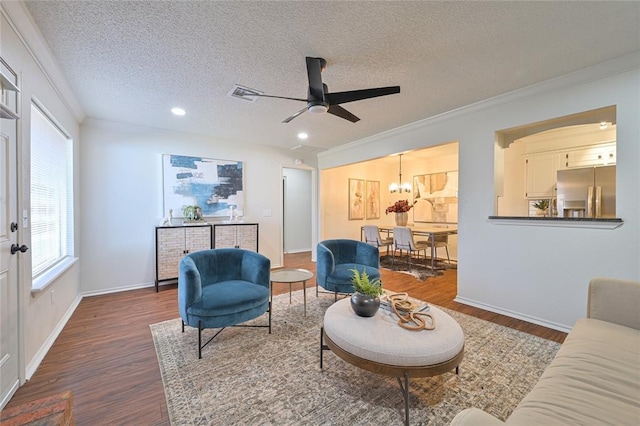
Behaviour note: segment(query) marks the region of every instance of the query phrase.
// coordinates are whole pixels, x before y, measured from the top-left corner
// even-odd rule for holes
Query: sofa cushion
[[[640,425],[640,330],[593,319],[581,319],[576,324],[561,347],[553,361],[543,374],[534,388],[516,408],[509,418],[507,424],[525,425],[538,424],[550,425],[563,424],[600,425],[604,424],[619,425]]]

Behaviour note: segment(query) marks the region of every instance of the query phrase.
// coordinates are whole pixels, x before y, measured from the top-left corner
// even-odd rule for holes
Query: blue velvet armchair
[[[333,239],[320,242],[317,246],[317,262],[316,267],[317,285],[335,294],[336,301],[338,293],[353,293],[352,270],[365,271],[371,279],[380,279],[379,262],[379,248],[360,241],[345,239]],[[316,287],[316,296],[318,293],[318,287]]]
[[[215,338],[225,327],[238,325],[269,312],[268,325],[256,325],[256,327],[268,327],[271,334],[270,277],[270,260],[261,254],[243,249],[227,248],[198,251],[184,256],[179,265],[178,290],[178,301],[183,333],[185,324],[198,328],[198,357],[201,358],[203,348]],[[202,330],[208,328],[221,328],[218,332],[202,345]]]

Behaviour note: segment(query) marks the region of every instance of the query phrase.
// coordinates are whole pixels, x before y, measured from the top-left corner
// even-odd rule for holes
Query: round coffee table
[[[306,281],[310,279],[315,275],[312,272],[305,269],[277,269],[279,270],[272,271],[270,279],[272,288],[274,282],[287,283],[289,284],[290,302],[291,304],[292,283],[301,282],[303,286],[304,312],[304,316],[306,316]],[[271,299],[272,297],[272,290],[271,292]]]
[[[435,319],[436,326],[434,330],[411,331],[400,327],[395,314],[382,308],[372,317],[367,318],[357,316],[351,308],[349,297],[332,304],[325,313],[321,337],[320,367],[323,368],[322,351],[329,349],[342,359],[360,368],[382,375],[396,377],[404,396],[405,412],[405,424],[409,424],[408,398],[410,377],[430,377],[454,370],[456,374],[464,353],[464,334],[459,324],[448,314],[432,305],[428,311]]]

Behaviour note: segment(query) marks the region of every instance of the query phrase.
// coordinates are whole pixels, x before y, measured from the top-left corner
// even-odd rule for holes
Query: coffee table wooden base
[[[340,358],[355,366],[374,373],[392,377],[396,377],[404,398],[405,418],[405,425],[409,426],[409,409],[408,405],[409,395],[409,377],[430,377],[439,375],[451,371],[455,369],[456,376],[459,372],[459,365],[464,355],[464,346],[455,357],[445,362],[433,365],[421,366],[397,366],[379,363],[356,356],[344,350],[329,338],[321,327],[320,346],[320,368],[323,369],[323,350],[330,350]]]
[[[434,329],[415,331],[402,328],[398,323],[397,314],[380,308],[373,317],[360,317],[355,314],[348,298],[334,303],[325,311],[320,340],[320,367],[323,368],[323,351],[329,349],[345,361],[359,368],[378,374],[397,378],[404,398],[405,412],[405,424],[409,425],[409,378],[428,377],[439,375],[454,370],[458,374],[458,367],[464,356],[464,334],[459,324],[449,314],[434,306],[430,306],[428,311],[436,325]]]

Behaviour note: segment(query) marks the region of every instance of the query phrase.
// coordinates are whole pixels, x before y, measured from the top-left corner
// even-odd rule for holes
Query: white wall
[[[594,67],[408,126],[381,134],[319,155],[319,166],[321,170],[401,151],[436,145],[449,140],[459,140],[459,177],[458,300],[558,329],[569,329],[578,318],[585,316],[588,281],[596,275],[640,280],[640,190],[640,123],[640,55],[636,54]],[[595,229],[513,225],[499,225],[487,219],[494,213],[494,155],[495,131],[603,107],[617,105],[617,214],[625,223],[617,229]],[[329,220],[331,216],[324,213],[321,220]]]
[[[81,223],[82,235],[81,292],[91,294],[153,285],[155,275],[155,227],[163,217],[162,154],[189,155],[243,161],[245,177],[245,222],[259,222],[259,251],[271,259],[272,267],[280,266],[281,237],[280,228],[281,207],[280,203],[281,165],[293,165],[293,159],[279,151],[268,147],[213,139],[203,136],[165,131],[132,125],[88,119],[81,125]],[[265,210],[271,210],[271,216],[262,216]]]
[[[310,170],[289,168],[283,168],[283,177],[285,178],[284,193],[284,253],[293,253],[307,251],[311,251],[312,247],[312,182]]]

